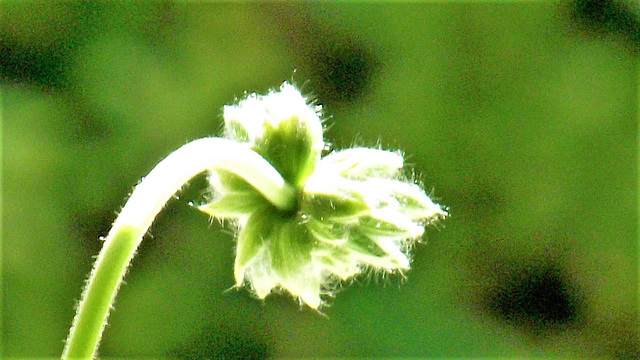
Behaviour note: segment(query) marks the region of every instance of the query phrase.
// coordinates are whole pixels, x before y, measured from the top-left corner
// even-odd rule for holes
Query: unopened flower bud
[[[199,208],[214,217],[233,221],[239,231],[234,272],[237,286],[248,285],[259,298],[264,298],[274,290],[285,290],[312,308],[317,308],[323,303],[322,295],[329,293],[339,281],[346,280],[368,269],[396,272],[408,270],[410,265],[409,248],[424,233],[424,226],[448,215],[442,207],[434,203],[419,186],[405,179],[402,174],[403,159],[400,153],[362,147],[332,152],[321,159],[321,152],[324,147],[319,107],[310,105],[293,85],[284,82],[280,89],[263,96],[252,94],[234,106],[226,106],[224,113],[227,138],[246,144],[266,159],[300,195],[293,209],[282,210],[275,207],[259,192],[240,177],[224,170],[213,170],[210,179],[213,189],[213,199]]]

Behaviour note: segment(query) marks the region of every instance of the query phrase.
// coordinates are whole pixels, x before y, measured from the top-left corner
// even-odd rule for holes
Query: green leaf
[[[263,134],[262,138],[258,140],[254,150],[260,154],[276,168],[286,181],[295,186],[302,187],[315,168],[315,166],[320,157],[320,149],[316,149],[317,140],[307,124],[296,116],[283,120],[275,127],[267,121],[263,125]]]
[[[270,246],[271,262],[274,269],[282,279],[291,279],[296,277],[304,270],[311,260],[311,253],[313,245],[313,238],[304,224],[301,224],[297,218],[292,219],[280,219],[274,230],[271,234],[269,248]]]
[[[200,206],[198,209],[214,217],[221,218],[236,218],[248,215],[258,210],[268,208],[271,206],[268,201],[257,192],[251,192],[246,191],[242,192],[230,192],[211,202]]]
[[[408,269],[409,265],[409,261],[407,257],[398,247],[398,245],[389,238],[382,238],[374,239],[358,231],[354,231],[349,238],[348,247],[353,250],[349,257],[357,259],[360,263],[389,270],[400,269]]]
[[[305,224],[314,237],[321,241],[329,243],[334,243],[339,242],[346,239],[348,232],[348,228],[344,225],[329,221],[322,221],[312,218],[305,223]]]
[[[369,206],[361,195],[355,192],[345,192],[341,194],[329,193],[318,193],[308,192],[304,194],[301,203],[301,212],[311,217],[322,221],[327,219],[338,220],[347,220],[356,217],[369,210]]]
[[[217,181],[222,188],[223,191],[234,192],[254,192],[259,194],[258,190],[257,190],[242,177],[231,172],[227,170],[221,169],[215,169],[215,174],[211,175],[217,177]]]
[[[260,251],[264,244],[266,239],[271,237],[274,226],[272,219],[274,215],[267,211],[261,212],[256,210],[248,219],[244,227],[241,228],[238,238],[234,268],[234,274],[237,285],[241,285],[244,280],[244,274],[245,270]]]
[[[349,248],[360,253],[364,255],[378,258],[382,258],[387,257],[387,252],[385,251],[372,240],[365,235],[357,231],[354,231],[350,234],[348,244]]]
[[[359,218],[358,229],[365,234],[369,236],[382,237],[397,239],[416,237],[422,234],[423,228],[420,226],[414,223],[399,213],[388,212],[382,216],[364,216]]]

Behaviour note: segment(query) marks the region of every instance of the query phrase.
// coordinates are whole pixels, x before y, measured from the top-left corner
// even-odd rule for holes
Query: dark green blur
[[[99,351],[103,358],[250,359],[306,357],[493,357],[636,358],[640,356],[638,324],[637,77],[637,14],[614,6],[599,8],[598,2],[584,0],[575,2],[365,3],[272,4],[143,2],[3,2],[0,8],[0,72],[2,103],[2,358],[59,357],[85,280],[113,220],[135,184],[165,156],[190,140],[222,133],[222,106],[244,96],[244,91],[263,93],[289,79],[324,106],[326,137],[334,148],[363,145],[403,151],[411,175],[440,203],[448,206],[451,216],[439,226],[427,228],[423,243],[414,247],[412,268],[405,277],[370,274],[339,290],[322,315],[300,306],[290,296],[272,295],[262,302],[233,287],[233,229],[223,228],[188,202],[201,203],[206,195],[205,177],[198,177],[167,205],[143,242],[120,291]]]

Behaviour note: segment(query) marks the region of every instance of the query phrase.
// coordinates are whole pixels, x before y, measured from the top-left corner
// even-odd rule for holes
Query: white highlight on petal
[[[242,125],[247,132],[250,142],[255,143],[263,136],[264,124],[266,121],[275,128],[283,121],[295,117],[305,124],[314,139],[312,148],[320,152],[324,147],[322,124],[319,115],[322,107],[309,105],[297,88],[288,82],[284,82],[278,90],[273,90],[266,95],[260,95],[253,93],[236,105],[228,105],[223,107],[225,124],[236,122]]]
[[[359,147],[333,152],[322,158],[318,165],[320,172],[358,178],[376,176],[391,177],[396,175],[398,170],[403,167],[403,159],[400,154],[393,152],[375,149]]]

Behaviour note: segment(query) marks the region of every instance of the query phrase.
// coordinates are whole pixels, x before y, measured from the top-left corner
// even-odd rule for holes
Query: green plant
[[[138,184],[113,225],[92,271],[72,326],[63,355],[65,359],[92,358],[95,354],[110,309],[128,266],[143,236],[168,199],[193,177],[204,171],[210,172],[211,196],[199,209],[218,219],[228,220],[238,230],[234,273],[237,286],[247,285],[261,300],[274,290],[284,290],[315,310],[323,305],[322,297],[330,294],[338,283],[370,269],[388,272],[401,272],[409,269],[408,250],[424,231],[424,226],[447,216],[446,211],[432,201],[419,186],[402,174],[403,159],[400,153],[362,147],[332,152],[322,158],[325,146],[319,106],[310,105],[294,86],[285,82],[280,89],[263,96],[252,94],[236,105],[224,107],[225,138],[204,138],[188,143],[165,158]]]

